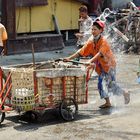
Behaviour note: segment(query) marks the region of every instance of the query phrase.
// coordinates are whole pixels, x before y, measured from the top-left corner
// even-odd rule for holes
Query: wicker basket
[[[11,76],[12,82],[12,106],[15,110],[20,111],[26,111],[31,110],[33,109],[35,105],[34,90],[33,69],[25,68],[18,68],[16,69],[12,69],[12,78]]]

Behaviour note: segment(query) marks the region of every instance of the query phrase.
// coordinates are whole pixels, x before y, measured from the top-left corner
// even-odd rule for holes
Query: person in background
[[[5,47],[6,44],[6,41],[8,37],[7,36],[7,32],[4,25],[0,23],[0,54],[3,55],[5,54],[6,48],[5,50],[6,45]]]
[[[90,29],[92,29],[92,25],[93,21],[88,15],[88,11],[87,7],[83,5],[83,7],[82,5],[79,9],[79,15],[80,17],[78,21],[79,25],[79,32],[74,34],[76,35],[74,36],[76,36],[78,40],[77,41],[77,47],[80,48],[82,47],[92,34],[92,30]]]
[[[91,65],[95,65],[95,70],[98,74],[98,90],[100,94],[101,99],[103,99],[105,100],[105,104],[101,105],[100,108],[106,108],[111,107],[111,103],[110,98],[109,98],[111,94],[109,93],[113,93],[115,95],[123,95],[125,104],[128,104],[130,101],[130,94],[126,91],[119,87],[117,83],[116,82],[116,61],[113,53],[107,41],[103,36],[102,33],[105,27],[104,22],[97,20],[94,22],[93,23],[92,30],[93,40],[87,41],[87,42],[84,46],[71,56],[64,58],[64,61],[68,61],[77,57],[82,56],[87,57],[85,56],[92,55],[92,58],[87,61],[86,65],[87,67],[91,67]]]

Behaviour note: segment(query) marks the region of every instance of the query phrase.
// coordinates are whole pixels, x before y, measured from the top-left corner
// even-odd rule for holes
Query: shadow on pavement
[[[8,127],[13,126],[14,128],[15,129],[19,131],[34,131],[41,127],[46,126],[59,124],[63,123],[72,123],[70,122],[64,121],[61,117],[58,110],[47,110],[45,113],[41,114],[36,114],[38,115],[36,119],[36,116],[30,116],[30,113],[26,113],[21,115],[7,116],[6,119],[7,120],[11,121],[5,124],[1,124],[0,127],[1,128],[6,129],[6,127]],[[74,121],[77,121],[91,119],[99,117],[102,115],[108,115],[112,114],[112,113],[115,109],[115,107],[112,107],[107,109],[91,110],[79,110],[79,112]]]

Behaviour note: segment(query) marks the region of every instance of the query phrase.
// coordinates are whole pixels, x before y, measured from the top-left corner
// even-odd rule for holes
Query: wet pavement
[[[88,104],[79,105],[79,113],[75,121],[67,122],[63,121],[59,115],[57,110],[48,110],[44,115],[40,117],[40,122],[32,122],[28,117],[24,115],[20,116],[16,113],[14,111],[6,113],[6,117],[4,121],[0,127],[1,130],[0,135],[0,139],[9,140],[15,139],[16,140],[45,140],[43,139],[52,140],[140,140],[140,120],[139,122],[140,114],[140,85],[136,81],[137,77],[136,73],[138,66],[139,56],[135,55],[116,54],[117,60],[117,81],[120,86],[130,91],[131,99],[130,103],[128,105],[124,105],[124,101],[123,96],[111,96],[112,107],[108,109],[100,109],[97,107],[105,102],[100,100],[97,89],[97,80],[94,76],[89,82],[89,93]],[[36,62],[40,61],[44,61],[48,59],[63,57],[67,56],[75,51],[73,46],[72,48],[64,48],[63,52],[39,53],[35,54]],[[23,55],[11,56],[5,57],[0,60],[1,65],[17,64],[17,62],[22,63],[32,62],[32,55],[27,54]]]
[[[34,53],[35,62],[40,62],[44,61],[51,60],[64,57],[67,56],[68,56],[77,50],[75,46],[68,46],[66,47],[62,50],[58,50],[46,52]],[[0,56],[0,65],[9,65],[20,64],[29,63],[33,63],[33,55],[32,53],[29,53],[25,54],[20,54],[14,55],[4,56]]]

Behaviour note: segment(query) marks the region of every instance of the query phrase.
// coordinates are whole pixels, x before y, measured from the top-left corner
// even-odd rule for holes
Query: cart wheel
[[[70,98],[65,98],[62,102],[60,106],[60,114],[64,120],[69,121],[70,121],[74,120],[76,115],[77,115],[78,111],[78,106],[74,99]]]
[[[24,114],[26,114],[29,120],[29,121],[34,122],[36,122],[38,119],[37,113],[36,113],[33,111],[28,111]]]
[[[4,121],[5,117],[5,112],[0,111],[0,124]],[[2,106],[2,111],[4,108],[4,106]]]

